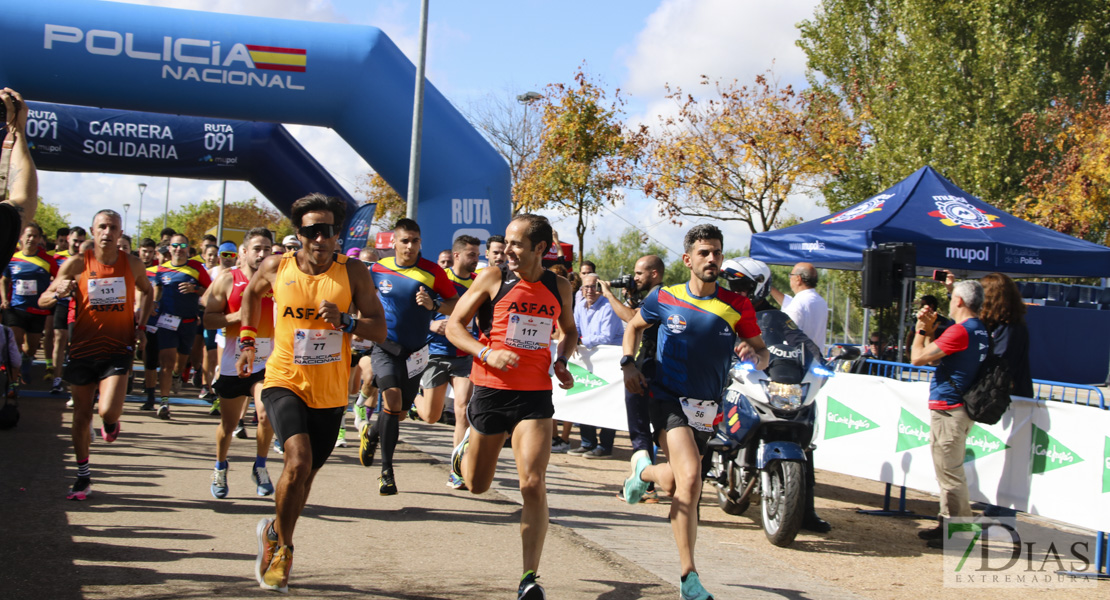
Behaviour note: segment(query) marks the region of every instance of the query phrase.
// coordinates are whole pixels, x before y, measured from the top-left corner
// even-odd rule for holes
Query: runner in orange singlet
[[[476,357],[470,377],[475,386],[467,412],[471,428],[452,454],[452,470],[476,495],[487,491],[492,483],[499,455],[507,436],[511,435],[523,504],[521,527],[524,572],[518,588],[518,599],[538,600],[546,597],[535,579],[548,524],[545,475],[550,456],[553,413],[550,346],[556,322],[565,334],[559,343],[554,372],[564,390],[575,384],[565,365],[578,337],[571,308],[572,294],[570,283],[543,268],[541,260],[553,241],[552,228],[545,217],[523,213],[512,220],[506,232],[506,264],[482,270],[467,292],[461,297],[447,322],[447,338],[456,347]],[[476,341],[466,328],[477,312],[481,338]]]
[[[228,453],[232,437],[249,397],[253,397],[257,407],[261,404],[261,393],[266,363],[273,345],[273,304],[272,291],[261,299],[255,346],[255,358],[249,378],[237,377],[238,341],[240,332],[242,296],[251,278],[264,259],[270,255],[273,243],[272,234],[268,229],[260,227],[249,230],[244,240],[241,267],[221,270],[208,291],[203,322],[204,329],[225,329],[225,340],[219,367],[220,375],[212,386],[221,405],[221,421],[216,433],[217,455],[210,490],[215,498],[222,499],[228,496]],[[275,492],[265,467],[273,432],[268,420],[261,419],[256,437],[256,458],[251,470],[251,479],[259,496],[268,496]]]
[[[250,378],[254,362],[262,297],[272,290],[274,306],[274,349],[266,365],[266,375],[261,396],[266,416],[284,449],[284,468],[276,489],[276,519],[262,518],[256,529],[259,546],[255,574],[262,588],[286,591],[292,559],[294,527],[306,502],[313,479],[331,453],[346,410],[352,333],[377,343],[385,339],[386,328],[383,310],[365,264],[335,253],[346,210],[343,201],[316,193],[294,202],[290,216],[303,249],[265,258],[247,286],[242,300],[237,369],[240,378]],[[355,319],[350,315],[352,303],[362,317]]]
[[[101,435],[105,442],[113,442],[119,434],[127,379],[132,369],[135,343],[152,309],[153,291],[140,258],[119,252],[117,244],[122,232],[122,218],[114,210],[104,209],[94,215],[91,234],[95,243],[93,249],[75,255],[63,264],[56,279],[39,299],[39,307],[46,309],[53,307],[59,298],[72,297],[71,307],[75,316],[63,377],[70,385],[74,403],[74,413],[71,433],[78,466],[78,478],[66,498],[83,501],[91,494],[91,475],[89,469],[90,424],[95,390],[100,392],[99,409],[102,422]]]

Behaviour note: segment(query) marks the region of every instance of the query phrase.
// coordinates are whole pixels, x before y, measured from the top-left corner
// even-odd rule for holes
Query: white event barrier
[[[1072,404],[1015,398],[1011,408],[996,426],[975,425],[969,433],[965,466],[972,500],[1001,505],[1099,531],[1110,531],[1110,411]],[[827,382],[817,398],[816,468],[934,493],[938,493],[929,444],[928,383],[899,381],[881,377],[841,373]],[[590,348],[581,348],[568,367],[576,381],[572,390],[554,389],[555,419],[627,431],[620,346]]]
[[[1015,397],[1010,409],[996,425],[975,424],[968,435],[965,465],[972,500],[1005,506],[1098,531],[1110,531],[1110,415],[1110,411],[1059,402],[1045,402]],[[818,428],[814,461],[817,468],[934,493],[938,492],[929,444],[928,382],[907,382],[865,375],[839,374],[827,383],[818,398]]]

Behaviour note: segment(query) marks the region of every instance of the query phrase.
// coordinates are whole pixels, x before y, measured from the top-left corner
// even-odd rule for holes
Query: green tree
[[[34,222],[38,224],[43,230],[45,240],[54,241],[56,231],[60,228],[70,226],[70,215],[61,213],[56,206],[45,201],[40,198],[38,207],[35,214]]]
[[[279,241],[285,236],[293,233],[293,227],[289,220],[267,203],[261,203],[255,198],[225,203],[224,228],[249,229],[260,226],[269,228],[275,234],[275,241]],[[177,232],[185,234],[193,244],[199,243],[206,231],[218,225],[220,208],[217,200],[210,199],[195,203],[190,203],[168,213],[166,225]],[[150,220],[144,220],[138,225],[139,238],[148,237],[158,241],[163,222],[162,215],[158,215]]]
[[[630,134],[621,121],[623,101],[617,92],[611,104],[607,102],[605,91],[592,82],[580,67],[574,78],[575,85],[554,84],[548,85],[546,97],[542,99],[543,127],[540,149],[536,157],[526,164],[514,190],[519,208],[525,210],[552,208],[564,214],[577,216],[576,229],[578,248],[582,248],[590,217],[600,211],[603,206],[612,205],[623,198],[623,187],[631,182],[634,168],[640,152],[640,133]]]
[[[815,88],[832,93],[861,121],[863,139],[869,144],[858,161],[823,189],[828,205],[834,210],[861,201],[928,163],[972,193],[997,206],[1008,209],[1019,194],[1026,167],[1032,163],[1036,150],[1026,148],[1016,123],[1025,112],[1041,110],[1055,97],[1077,97],[1081,75],[1089,68],[1095,80],[1103,82],[1110,56],[1110,4],[1103,0],[1067,0],[1031,3],[1025,0],[824,0],[812,19],[800,23],[800,45],[807,55],[810,82]]]
[[[381,231],[391,230],[396,222],[407,214],[407,204],[404,198],[395,190],[377,173],[372,172],[360,177],[356,185],[355,192],[365,198],[363,204],[375,201],[376,205],[373,223]]]
[[[624,230],[617,241],[604,240],[593,250],[586,252],[584,258],[593,262],[600,278],[608,280],[614,280],[622,274],[632,274],[637,260],[643,256],[653,254],[658,256],[666,262],[667,249],[661,245],[650,240],[637,229],[630,227]]]

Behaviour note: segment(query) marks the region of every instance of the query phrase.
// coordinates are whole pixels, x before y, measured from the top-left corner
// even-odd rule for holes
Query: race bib
[[[163,314],[159,316],[157,323],[158,328],[165,329],[171,331],[177,331],[181,322],[181,317],[169,314]]]
[[[426,345],[419,350],[414,352],[406,359],[407,377],[410,379],[422,373],[425,369],[428,363],[429,357],[429,346]]]
[[[352,339],[351,345],[353,350],[360,351],[370,350],[373,346],[373,342],[365,339],[357,340]]]
[[[706,432],[712,432],[718,411],[719,405],[718,401],[712,400],[701,400],[690,398],[680,398],[681,405],[689,425],[697,431]]]
[[[145,328],[146,332],[152,334],[156,334],[158,329],[156,326],[146,325]]]
[[[524,350],[539,350],[549,348],[553,327],[553,319],[549,318],[529,315],[522,315],[515,313],[510,313],[505,343],[506,346]]]
[[[38,293],[37,284],[37,280],[31,279],[19,279],[14,281],[14,295],[21,296],[33,296]]]
[[[342,332],[335,330],[302,329],[296,329],[294,339],[294,365],[320,365],[341,361]]]
[[[126,290],[125,279],[122,277],[114,277],[110,278],[91,278],[87,280],[87,295],[90,306],[120,305],[126,303]]]

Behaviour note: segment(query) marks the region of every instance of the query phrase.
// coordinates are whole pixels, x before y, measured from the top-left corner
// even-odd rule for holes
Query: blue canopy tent
[[[927,165],[885,191],[843,211],[788,228],[755,234],[751,243],[751,257],[771,264],[792,264],[805,261],[821,268],[861,270],[863,250],[884,242],[910,242],[915,245],[917,266],[922,273],[936,269],[950,270],[964,277],[998,271],[1017,276],[1070,277],[1110,277],[1110,248],[1082,240],[1030,223],[990,206],[964,191]]]
[[[938,268],[952,271],[963,279],[997,271],[1017,277],[1110,277],[1110,248],[1034,225],[991,206],[970,195],[926,165],[887,190],[841,212],[784,229],[753,235],[750,256],[770,264],[792,264],[805,261],[821,268],[861,270],[863,250],[887,242],[910,242],[915,245],[918,274],[924,274]],[[1110,360],[1110,311],[1032,307],[1026,316],[1030,334],[1030,360],[1034,378],[1077,383],[1106,382]],[[1059,352],[1060,332],[1075,331],[1080,321],[1085,335],[1068,337],[1068,352]]]

